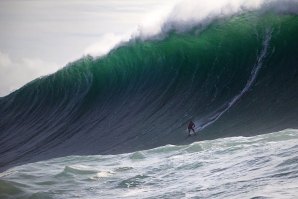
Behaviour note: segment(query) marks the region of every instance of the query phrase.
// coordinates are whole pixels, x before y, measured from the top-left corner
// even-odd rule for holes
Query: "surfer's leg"
[[[193,131],[194,135],[196,134],[194,129],[192,128],[191,130]]]

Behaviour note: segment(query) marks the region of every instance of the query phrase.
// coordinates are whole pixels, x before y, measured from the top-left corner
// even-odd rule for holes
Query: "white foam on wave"
[[[107,178],[115,174],[115,172],[109,171],[101,171],[97,172],[95,176],[90,177],[90,179],[94,180],[98,180],[103,178]]]
[[[186,0],[182,1],[179,1],[172,9],[167,16],[163,16],[162,22],[159,21],[155,26],[155,30],[150,29],[148,32],[146,25],[142,26],[142,30],[140,31],[138,36],[144,39],[146,39],[157,35],[161,35],[169,31],[174,30],[178,32],[183,32],[188,30],[195,26],[202,25],[200,26],[205,26],[214,20],[214,19],[228,16],[239,13],[242,11],[245,11],[259,8],[262,1],[258,0],[253,0],[248,2],[243,0],[220,0],[222,1],[212,0],[207,1],[201,0]]]
[[[270,10],[278,12],[284,12],[294,14],[298,14],[298,0],[288,0],[284,1],[280,0],[220,0],[222,1],[214,0],[175,0],[170,4],[166,5],[145,15],[143,22],[136,27],[131,33],[124,33],[123,35],[110,33],[103,36],[99,42],[87,48],[84,53],[93,55],[94,56],[101,56],[105,55],[118,46],[135,39],[147,40],[150,39],[162,39],[170,31],[183,32],[188,31],[194,27],[200,27],[203,29],[214,20],[228,17],[250,11],[259,10]]]
[[[171,155],[165,157],[163,153],[151,153],[152,149],[141,151],[148,158],[138,161],[132,161],[129,153],[118,155],[75,156],[63,157],[45,161],[27,164],[10,169],[18,172],[13,172],[9,175],[1,176],[2,185],[10,185],[21,187],[26,196],[33,197],[40,193],[52,198],[173,198],[257,198],[257,196],[280,198],[297,198],[297,175],[298,129],[286,129],[282,131],[250,137],[241,137],[225,138],[214,140],[207,140],[181,146],[175,150],[171,151]],[[20,192],[13,192],[9,189],[4,189],[0,196],[14,198],[20,197]],[[61,175],[59,172],[68,167],[74,169],[70,171],[70,175]],[[189,147],[201,146],[203,150],[194,150],[188,151]],[[116,164],[107,166],[107,162]],[[107,161],[100,161],[104,157]],[[52,177],[58,173],[59,177]],[[173,144],[164,147],[173,147]]]
[[[288,0],[284,1],[280,0],[249,0],[251,1],[243,0],[207,0],[209,1],[201,0],[182,0],[180,1],[176,1],[174,5],[163,12],[163,14],[156,12],[158,16],[153,17],[153,18],[148,29],[148,22],[141,25],[136,36],[145,39],[151,38],[157,35],[161,35],[169,31],[174,30],[178,32],[182,32],[187,31],[196,26],[204,27],[209,24],[213,21],[217,19],[229,17],[234,15],[238,15],[248,11],[263,10],[263,11],[270,10],[278,12],[285,12],[294,14],[298,14],[298,0]]]

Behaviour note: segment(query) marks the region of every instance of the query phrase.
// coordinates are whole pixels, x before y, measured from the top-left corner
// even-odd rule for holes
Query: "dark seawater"
[[[195,141],[233,136],[250,136],[278,131],[289,128],[298,128],[298,16],[294,14],[267,12],[260,13],[256,11],[233,16],[228,18],[215,20],[206,27],[196,27],[184,32],[169,31],[161,37],[145,40],[135,38],[114,49],[104,57],[96,58],[87,56],[69,64],[64,68],[54,74],[37,79],[7,96],[0,98],[0,170],[5,170],[15,165],[71,155],[119,154],[149,149],[170,144],[178,145],[191,143]],[[192,117],[200,134],[186,139],[186,124]]]

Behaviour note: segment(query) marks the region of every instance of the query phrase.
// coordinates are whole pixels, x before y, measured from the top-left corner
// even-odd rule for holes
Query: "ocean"
[[[251,137],[238,137],[219,139],[208,141],[199,141],[185,145],[168,145],[152,149],[122,154],[112,155],[69,156],[27,164],[9,169],[1,174],[0,185],[0,198],[54,198],[83,198],[87,199],[102,198],[108,198],[112,199],[119,198],[201,198],[252,198],[256,199],[275,198],[298,198],[297,188],[298,168],[298,130],[288,129],[283,131]]]
[[[241,198],[297,198],[297,182],[298,76],[298,30],[297,1],[274,2],[257,9],[245,10],[228,14],[223,13],[197,21],[167,21],[161,29],[160,33],[150,37],[132,36],[130,40],[120,43],[107,54],[99,57],[85,56],[70,63],[56,73],[36,79],[10,94],[0,98],[0,193],[0,198]],[[186,127],[190,120],[194,121],[197,135],[188,137]]]

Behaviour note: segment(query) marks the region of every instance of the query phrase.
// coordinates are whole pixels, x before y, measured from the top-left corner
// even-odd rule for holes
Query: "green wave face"
[[[278,16],[273,14],[259,15],[254,12],[213,23],[207,29],[198,31],[196,28],[190,32],[179,34],[174,32],[170,33],[164,38],[160,40],[144,41],[136,40],[114,50],[106,57],[94,60],[89,59],[87,71],[93,75],[93,82],[86,100],[99,105],[98,100],[112,100],[119,101],[126,100],[136,102],[141,99],[137,98],[144,95],[150,98],[151,103],[158,98],[158,102],[154,103],[151,110],[155,107],[162,108],[172,103],[183,104],[180,115],[186,114],[196,116],[206,113],[230,99],[243,89],[262,50],[262,44],[268,32],[272,32],[270,43],[270,52],[267,59],[275,57],[285,57],[289,52],[293,52],[292,56],[295,57],[295,46],[282,46],[280,42],[293,40],[292,44],[297,43],[295,37],[297,17],[288,15]],[[282,55],[275,56],[276,52],[271,51],[281,49]]]
[[[252,135],[287,128],[296,128],[298,115],[298,71],[298,19],[297,15],[252,12],[215,21],[205,28],[196,27],[185,33],[170,32],[157,39],[148,40],[134,39],[116,48],[104,57],[94,58],[87,56],[70,64],[55,74],[35,80],[8,96],[0,99],[1,133],[1,153],[8,157],[17,150],[17,158],[9,158],[1,165],[16,164],[29,159],[34,154],[41,154],[34,157],[40,159],[73,154],[120,153],[170,144],[180,144],[194,140],[185,140],[185,130],[188,119],[193,119],[200,130],[200,135],[195,139],[206,139],[229,136]]]

